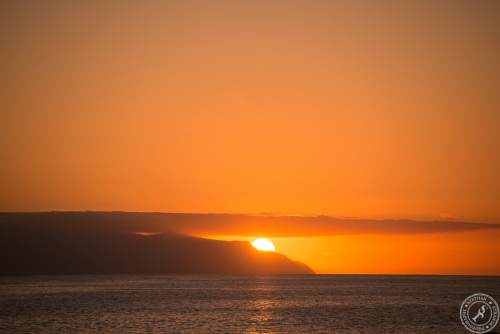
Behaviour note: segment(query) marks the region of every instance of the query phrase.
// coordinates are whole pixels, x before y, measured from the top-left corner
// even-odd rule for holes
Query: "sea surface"
[[[467,333],[459,319],[459,309],[462,301],[468,296],[477,292],[487,293],[500,301],[500,277],[412,276],[358,276],[332,275],[248,277],[212,276],[95,276],[0,277],[0,333],[410,333]]]

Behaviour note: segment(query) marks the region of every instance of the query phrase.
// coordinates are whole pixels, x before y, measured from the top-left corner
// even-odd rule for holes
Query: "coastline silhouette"
[[[4,219],[9,215],[3,215],[0,221],[0,274],[6,275],[67,274],[234,274],[314,274],[312,270],[304,264],[289,259],[282,254],[258,251],[247,242],[235,241],[222,241],[199,238],[172,232],[150,233],[129,230],[132,225],[120,222],[120,216],[111,221],[101,221],[98,216],[86,213],[58,214],[16,214],[18,219]]]

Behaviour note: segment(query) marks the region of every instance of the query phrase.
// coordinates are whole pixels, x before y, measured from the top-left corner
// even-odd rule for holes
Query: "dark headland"
[[[230,274],[239,275],[268,274],[310,274],[314,273],[310,268],[300,262],[292,261],[282,254],[257,251],[247,242],[210,240],[191,236],[164,229],[157,233],[145,233],[141,227],[145,227],[146,231],[151,227],[151,221],[141,222],[143,216],[132,213],[57,212],[45,213],[0,213],[0,275],[79,274]]]

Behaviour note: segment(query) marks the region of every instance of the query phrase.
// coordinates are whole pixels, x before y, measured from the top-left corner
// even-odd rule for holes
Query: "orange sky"
[[[500,275],[500,231],[484,231],[462,232],[414,235],[350,235],[292,238],[270,238],[276,246],[276,251],[285,254],[291,258],[308,264],[317,273],[354,274],[424,274],[457,275]],[[224,236],[216,236],[215,239],[226,240],[246,240],[251,241],[258,237]]]
[[[500,4],[493,1],[415,1],[268,1],[121,1],[114,4],[98,1],[64,3],[31,1],[0,3],[2,50],[0,57],[1,80],[0,139],[0,211],[60,210],[110,210],[188,212],[273,213],[373,218],[452,218],[476,222],[500,222],[500,114],[498,96],[500,81]],[[419,244],[418,236],[408,242]]]

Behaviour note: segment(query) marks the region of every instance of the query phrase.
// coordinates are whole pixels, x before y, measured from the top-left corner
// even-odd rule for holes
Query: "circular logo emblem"
[[[460,316],[463,326],[471,332],[479,334],[490,332],[497,324],[499,320],[499,306],[495,300],[489,295],[481,293],[476,293],[466,298],[461,305],[460,312]]]

